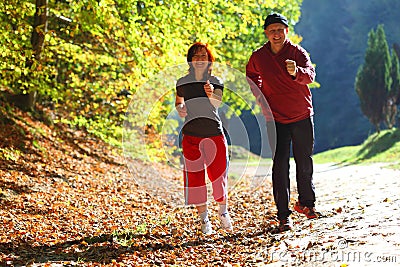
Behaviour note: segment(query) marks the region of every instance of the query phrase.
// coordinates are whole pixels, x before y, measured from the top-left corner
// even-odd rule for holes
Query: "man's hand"
[[[287,59],[285,62],[286,62],[286,68],[289,74],[292,76],[296,77],[297,72],[296,63],[295,61]]]

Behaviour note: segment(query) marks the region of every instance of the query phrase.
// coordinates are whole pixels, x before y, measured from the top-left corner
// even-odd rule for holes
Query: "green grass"
[[[351,146],[334,149],[314,155],[314,159],[315,163],[329,163],[350,164],[377,163],[375,162],[387,163],[391,168],[400,169],[400,129],[392,129],[388,130],[384,130],[379,133],[371,134],[364,143],[358,146]]]
[[[255,162],[260,160],[260,156],[259,156],[240,146],[231,145],[228,149],[230,156],[231,160],[233,160],[239,162],[241,161],[246,162]]]

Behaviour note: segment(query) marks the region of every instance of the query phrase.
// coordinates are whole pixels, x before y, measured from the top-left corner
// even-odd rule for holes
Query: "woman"
[[[207,189],[205,179],[205,170],[212,184],[214,200],[219,203],[219,216],[221,224],[221,228],[227,230],[232,230],[232,225],[227,206],[227,178],[228,162],[227,143],[224,134],[221,120],[218,114],[218,108],[221,103],[223,88],[223,83],[218,77],[211,75],[212,65],[214,58],[207,44],[197,42],[189,48],[187,56],[187,61],[189,65],[189,73],[177,81],[176,90],[176,98],[175,105],[180,117],[185,118],[185,122],[182,130],[183,136],[182,143],[182,147],[184,159],[184,173],[185,203],[188,205],[195,205],[197,209],[201,222],[201,229],[204,234],[211,234],[213,231],[208,215],[207,202]]]

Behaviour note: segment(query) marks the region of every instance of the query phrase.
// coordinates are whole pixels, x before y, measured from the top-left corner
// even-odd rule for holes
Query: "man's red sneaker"
[[[309,207],[301,205],[299,202],[296,202],[295,207],[294,205],[294,210],[305,215],[308,219],[313,219],[318,217],[318,216],[317,212],[316,212],[314,207]]]

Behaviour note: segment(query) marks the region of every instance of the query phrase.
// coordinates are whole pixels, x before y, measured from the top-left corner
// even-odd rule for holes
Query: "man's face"
[[[268,25],[266,29],[264,31],[266,35],[270,42],[274,45],[281,45],[285,41],[288,31],[288,27],[280,23],[275,23]]]

